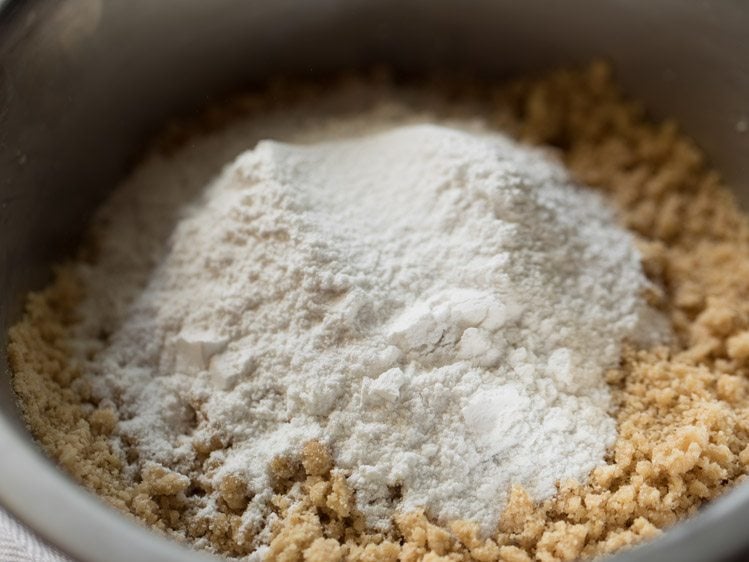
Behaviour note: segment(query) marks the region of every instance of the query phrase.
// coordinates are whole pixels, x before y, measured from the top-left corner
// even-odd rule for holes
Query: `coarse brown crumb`
[[[553,146],[578,180],[603,190],[617,206],[622,222],[637,235],[646,272],[660,289],[648,297],[671,318],[677,342],[669,349],[626,350],[619,368],[607,374],[617,403],[618,438],[605,464],[595,469],[586,483],[562,482],[555,497],[536,505],[521,488],[513,488],[495,536],[483,538],[475,524],[459,521],[441,527],[421,513],[396,514],[394,530],[388,535],[369,530],[355,508],[354,495],[326,449],[317,442],[308,443],[298,457],[274,460],[274,522],[266,559],[315,562],[344,560],[369,561],[564,561],[610,553],[652,537],[744,479],[749,460],[749,222],[695,144],[671,122],[655,124],[648,121],[641,106],[621,96],[605,64],[596,63],[584,69],[562,70],[502,86],[441,84],[454,97],[479,98],[493,122],[526,142]],[[133,475],[127,453],[115,448],[108,437],[117,431],[117,412],[113,406],[90,404],[88,391],[70,360],[67,336],[80,290],[70,268],[61,268],[52,286],[29,297],[25,317],[11,330],[9,352],[17,392],[30,428],[46,451],[83,484],[116,507],[177,538],[228,556],[242,556],[252,551],[255,539],[240,528],[241,515],[249,499],[244,481],[229,475],[219,485],[220,504],[213,517],[198,514],[202,496],[212,487],[210,476],[218,467],[210,453],[227,446],[216,438],[193,443],[201,462],[190,475],[150,462]],[[220,126],[231,112],[213,110],[208,126]],[[183,131],[176,128],[170,142],[179,142]],[[253,97],[253,111],[264,103]]]

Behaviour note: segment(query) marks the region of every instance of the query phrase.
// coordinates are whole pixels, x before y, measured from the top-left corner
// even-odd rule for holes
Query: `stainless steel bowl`
[[[313,75],[385,61],[404,74],[435,68],[469,69],[492,78],[604,56],[614,61],[618,75],[630,93],[643,99],[656,116],[674,116],[704,147],[744,201],[749,203],[749,4],[738,0],[695,1],[581,0],[452,0],[264,0],[0,0],[0,347],[3,351],[0,381],[0,503],[57,548],[82,561],[194,561],[207,559],[140,528],[81,490],[39,452],[22,424],[12,391],[5,354],[7,328],[19,317],[24,294],[49,280],[50,263],[63,257],[75,244],[90,213],[133,162],[144,142],[169,115],[185,114],[225,94],[277,74]],[[743,485],[654,542],[618,556],[617,560],[695,561],[741,559],[749,553],[749,487]]]

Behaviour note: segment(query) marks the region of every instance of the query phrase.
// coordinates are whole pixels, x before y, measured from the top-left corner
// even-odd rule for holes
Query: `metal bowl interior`
[[[321,0],[316,2],[241,0],[67,0],[0,1],[0,387],[0,503],[56,547],[82,561],[176,560],[187,561],[208,559],[143,529],[103,505],[58,471],[37,449],[23,425],[12,393],[5,351],[7,329],[20,315],[24,294],[49,280],[50,264],[64,257],[75,245],[93,209],[124,174],[148,139],[169,116],[184,115],[229,93],[278,74],[313,76],[384,61],[403,74],[435,69],[468,69],[482,76],[498,77],[602,57],[611,59],[627,91],[643,100],[654,115],[675,117],[701,143],[743,203],[749,203],[749,104],[749,41],[749,6],[739,0],[722,0],[686,3],[675,0],[652,2],[573,0],[567,2],[492,0]],[[728,560],[749,547],[743,521],[749,520],[749,487],[741,486],[659,539],[615,557],[622,562],[651,559],[681,561]]]

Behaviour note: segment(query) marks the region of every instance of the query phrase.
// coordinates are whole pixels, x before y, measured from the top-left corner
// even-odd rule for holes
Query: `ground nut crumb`
[[[185,490],[190,485],[190,479],[186,476],[182,475],[156,463],[150,462],[145,465],[142,473],[142,480],[146,491],[152,495],[174,495]]]
[[[348,517],[351,513],[352,509],[353,495],[346,482],[345,477],[342,473],[336,472],[332,477],[332,482],[331,489],[326,502],[327,507],[331,510],[338,516],[342,518]]]
[[[88,418],[89,424],[90,426],[95,432],[106,435],[110,434],[114,429],[118,420],[117,412],[112,408],[98,408],[91,413]]]
[[[504,546],[499,549],[499,559],[503,562],[529,562],[532,560],[526,551],[514,546]]]
[[[312,544],[304,551],[304,562],[337,562],[343,559],[344,553],[343,547],[334,539],[326,539],[319,537],[312,542]]]
[[[248,502],[248,493],[246,483],[242,478],[234,474],[229,474],[220,481],[219,488],[219,492],[221,497],[226,503],[231,510],[243,510],[246,506]]]
[[[317,441],[310,441],[304,447],[302,453],[302,464],[307,474],[317,476],[322,476],[329,472],[332,467],[332,460],[329,451]]]
[[[437,82],[455,100],[469,100],[502,127],[525,141],[552,146],[579,180],[602,190],[616,205],[622,222],[638,235],[646,273],[660,288],[647,301],[669,315],[676,337],[673,347],[640,351],[626,349],[620,366],[607,376],[616,400],[618,437],[606,464],[595,469],[587,483],[564,482],[553,498],[536,505],[522,488],[511,489],[497,532],[485,538],[474,523],[457,521],[441,528],[421,513],[400,514],[388,534],[367,530],[343,473],[333,466],[330,453],[321,442],[309,441],[297,458],[278,458],[272,463],[274,495],[266,559],[289,561],[467,560],[521,562],[533,560],[552,562],[604,555],[651,538],[745,478],[749,459],[749,222],[693,141],[682,134],[674,123],[649,123],[642,108],[619,93],[605,64],[596,63],[585,69],[563,70],[497,87]],[[239,558],[253,551],[255,536],[239,525],[239,514],[247,503],[247,490],[230,475],[218,483],[223,504],[210,519],[199,515],[214,472],[222,465],[222,451],[229,446],[215,435],[196,435],[192,444],[199,456],[196,465],[179,472],[152,463],[140,468],[131,451],[114,448],[108,436],[118,433],[118,412],[90,402],[90,392],[69,360],[69,334],[80,285],[69,269],[62,268],[51,287],[28,298],[25,318],[10,331],[9,355],[16,388],[28,425],[46,451],[79,481],[119,509],[176,538],[200,542],[215,552]],[[303,88],[277,85],[270,96],[253,96],[212,112],[207,128],[229,122],[236,113],[258,111],[302,97],[320,97],[320,85]],[[386,92],[388,81],[377,77],[364,88]],[[173,129],[167,142],[184,142],[185,127]]]
[[[749,331],[745,331],[732,336],[727,341],[727,352],[730,358],[743,362],[749,359]]]

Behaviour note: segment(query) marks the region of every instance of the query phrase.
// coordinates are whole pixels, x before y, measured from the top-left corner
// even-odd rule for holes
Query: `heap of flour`
[[[357,505],[373,528],[387,529],[393,512],[422,509],[438,520],[470,519],[489,530],[496,525],[511,484],[522,484],[536,500],[551,496],[559,479],[582,479],[601,462],[616,434],[604,372],[618,363],[622,341],[654,342],[665,334],[664,322],[642,299],[647,286],[634,245],[596,194],[574,185],[560,165],[540,151],[518,145],[502,135],[420,123],[347,139],[299,145],[265,141],[236,158],[181,216],[166,249],[158,250],[165,214],[174,213],[177,190],[142,189],[109,205],[138,237],[129,241],[104,233],[101,263],[80,268],[89,294],[81,306],[80,358],[98,400],[115,402],[121,417],[119,432],[122,445],[136,449],[140,465],[152,461],[186,473],[195,456],[192,442],[214,438],[214,490],[228,474],[246,480],[251,500],[242,517],[245,525],[261,529],[271,495],[268,464],[276,455],[295,454],[313,438],[327,444],[355,492]],[[181,161],[160,162],[163,175],[180,174]]]

